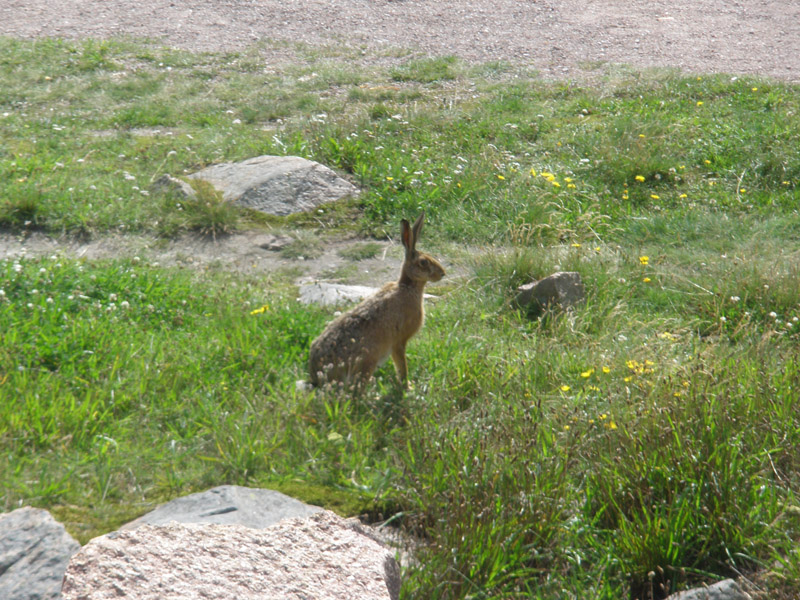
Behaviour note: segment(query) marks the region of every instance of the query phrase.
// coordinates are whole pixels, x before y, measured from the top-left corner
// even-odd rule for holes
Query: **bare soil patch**
[[[293,58],[293,43],[327,46],[338,45],[365,50],[364,61],[402,60],[389,50],[400,49],[436,55],[452,54],[472,63],[497,60],[528,64],[548,77],[574,77],[603,63],[624,63],[639,67],[675,67],[694,72],[725,72],[768,76],[800,82],[800,3],[781,0],[493,0],[225,0],[141,0],[133,3],[119,0],[65,0],[55,8],[49,0],[0,0],[0,14],[4,34],[23,37],[106,38],[122,35],[153,39],[183,49],[213,51],[240,50],[261,40],[282,41],[283,45],[268,44],[264,51],[266,59],[275,62]]]

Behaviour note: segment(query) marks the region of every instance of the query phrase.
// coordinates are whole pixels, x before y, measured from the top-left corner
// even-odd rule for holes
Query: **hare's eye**
[[[427,267],[429,264],[429,260],[424,258],[420,260],[420,265],[423,267]]]

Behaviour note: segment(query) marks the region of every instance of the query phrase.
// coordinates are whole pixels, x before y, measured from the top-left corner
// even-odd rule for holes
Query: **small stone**
[[[558,272],[543,279],[520,286],[517,290],[517,295],[514,302],[517,307],[528,311],[536,317],[544,311],[557,305],[563,310],[570,310],[585,302],[585,290],[579,272]]]

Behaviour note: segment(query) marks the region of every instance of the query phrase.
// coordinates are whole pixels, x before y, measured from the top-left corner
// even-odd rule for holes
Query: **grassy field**
[[[390,367],[382,368],[371,391],[361,399],[297,391],[310,344],[333,312],[298,304],[292,271],[262,277],[225,271],[170,269],[134,255],[95,263],[58,255],[0,260],[0,511],[26,504],[48,508],[82,542],[115,528],[161,501],[224,483],[271,487],[346,514],[388,519],[420,537],[419,562],[404,571],[404,599],[664,597],[665,592],[741,573],[767,598],[793,598],[800,594],[800,497],[800,88],[769,80],[610,68],[591,85],[546,81],[512,64],[465,65],[452,58],[406,58],[398,68],[366,68],[341,51],[297,48],[304,61],[265,68],[257,49],[238,55],[191,54],[128,42],[25,42],[0,38],[0,228],[19,236],[34,230],[85,237],[122,232],[170,235],[284,227],[287,221],[243,213],[205,194],[203,202],[183,202],[152,185],[166,172],[179,176],[212,163],[266,154],[299,154],[336,168],[364,188],[360,199],[288,222],[317,238],[354,232],[379,239],[424,208],[428,216],[421,246],[467,274],[438,285],[425,328],[409,345],[413,390],[401,395]],[[578,270],[588,290],[587,304],[577,312],[532,319],[509,305],[516,285],[558,270]],[[367,241],[351,259],[375,250]]]

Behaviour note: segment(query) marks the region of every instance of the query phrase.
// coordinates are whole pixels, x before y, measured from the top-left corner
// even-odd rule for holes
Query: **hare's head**
[[[401,280],[405,279],[424,284],[428,281],[437,282],[445,275],[444,268],[436,259],[429,255],[416,250],[416,244],[424,219],[424,211],[417,219],[412,227],[405,218],[401,223],[401,234],[402,242],[405,248],[405,258],[402,269]]]

